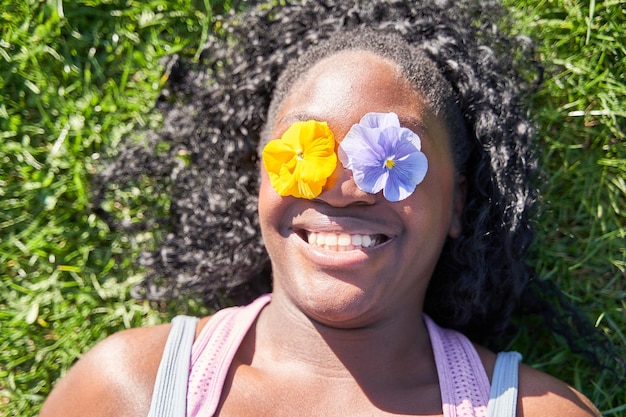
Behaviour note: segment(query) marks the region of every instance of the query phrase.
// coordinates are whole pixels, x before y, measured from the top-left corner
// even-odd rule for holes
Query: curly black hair
[[[135,293],[151,299],[171,298],[187,292],[199,293],[210,306],[221,307],[227,298],[243,302],[271,289],[271,267],[260,236],[256,209],[258,184],[258,146],[271,127],[274,112],[291,85],[313,62],[342,49],[368,49],[397,63],[434,110],[443,116],[453,134],[456,170],[468,179],[462,236],[447,241],[427,293],[425,311],[441,325],[459,330],[477,340],[504,330],[533,273],[526,263],[527,251],[533,237],[530,221],[536,194],[531,184],[537,163],[532,152],[533,128],[523,104],[523,97],[533,85],[533,74],[537,74],[531,44],[526,38],[509,36],[497,29],[506,15],[494,1],[308,0],[277,6],[261,5],[221,21],[222,33],[211,36],[198,63],[176,58],[168,62],[169,81],[157,104],[165,119],[161,131],[148,133],[146,146],[128,145],[97,178],[95,205],[99,207],[113,185],[130,183],[143,176],[167,186],[171,201],[167,233],[157,250],[147,251],[140,260],[150,271]],[[435,82],[438,88],[425,88]]]

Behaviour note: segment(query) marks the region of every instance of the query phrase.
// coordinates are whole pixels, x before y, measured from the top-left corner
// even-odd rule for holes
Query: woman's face
[[[398,314],[409,314],[414,317],[421,312],[424,295],[446,237],[458,237],[461,231],[459,217],[462,210],[463,186],[455,177],[447,130],[441,119],[432,115],[407,80],[401,77],[394,64],[370,52],[352,51],[336,54],[317,63],[305,76],[295,83],[279,109],[270,139],[278,138],[293,122],[312,119],[327,122],[337,141],[341,142],[350,128],[369,112],[396,112],[403,126],[419,134],[429,166],[425,179],[407,199],[392,203],[379,194],[364,193],[354,183],[351,172],[339,163],[323,192],[312,200],[281,196],[272,188],[266,171],[262,168],[259,201],[260,222],[265,243],[272,262],[275,300],[287,301],[315,321],[336,327],[351,327],[364,326]],[[321,236],[336,235],[381,238],[379,244],[365,249],[342,251],[339,246],[322,247],[308,242],[311,232]]]

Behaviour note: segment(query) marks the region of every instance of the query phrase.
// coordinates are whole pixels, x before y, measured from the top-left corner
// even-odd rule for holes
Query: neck
[[[254,357],[271,367],[279,364],[280,368],[290,371],[325,377],[357,379],[360,383],[379,383],[385,379],[401,381],[403,375],[414,381],[416,377],[424,377],[425,381],[431,381],[436,370],[427,330],[422,318],[419,306],[413,311],[406,311],[399,315],[388,315],[394,318],[379,320],[370,325],[353,328],[340,328],[321,323],[310,318],[290,302],[287,297],[275,294],[273,300],[263,311],[257,323],[255,350]]]

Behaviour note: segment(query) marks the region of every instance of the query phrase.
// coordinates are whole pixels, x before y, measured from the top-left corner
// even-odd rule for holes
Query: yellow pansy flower
[[[264,148],[262,154],[264,166],[269,176],[271,184],[279,195],[310,199],[318,196],[321,192],[328,179],[335,169],[337,164],[334,135],[326,123],[313,120],[294,122],[279,139],[271,140]]]

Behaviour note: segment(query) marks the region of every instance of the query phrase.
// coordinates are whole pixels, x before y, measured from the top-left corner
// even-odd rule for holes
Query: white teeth
[[[351,244],[351,238],[349,234],[345,233],[342,233],[338,236],[337,243],[340,246],[346,246]]]
[[[347,233],[342,233],[338,234],[334,233],[314,232],[307,232],[307,240],[310,245],[320,247],[328,250],[341,251],[347,251],[357,249],[372,247],[380,243],[379,235],[367,235],[357,234],[351,235]]]

